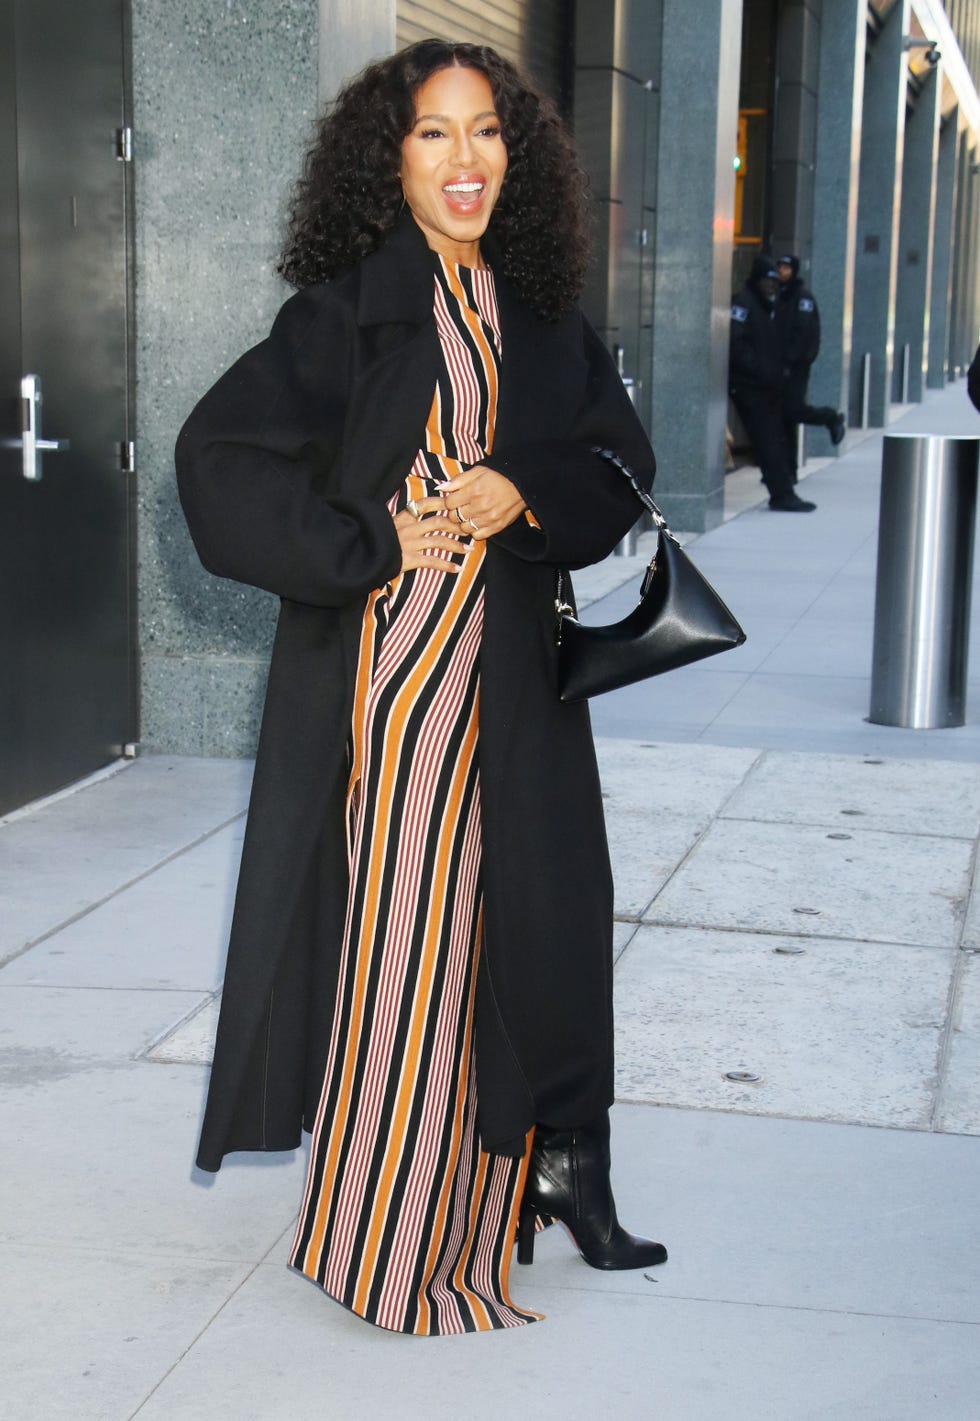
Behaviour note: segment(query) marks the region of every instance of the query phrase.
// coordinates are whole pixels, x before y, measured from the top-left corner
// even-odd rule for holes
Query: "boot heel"
[[[534,1244],[535,1238],[536,1212],[533,1206],[522,1204],[519,1215],[517,1238],[517,1263],[527,1265],[533,1264]]]

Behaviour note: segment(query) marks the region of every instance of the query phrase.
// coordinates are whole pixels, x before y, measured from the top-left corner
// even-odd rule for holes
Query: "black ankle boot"
[[[532,1264],[536,1215],[546,1215],[566,1225],[583,1259],[592,1267],[609,1270],[621,1270],[655,1265],[666,1261],[667,1252],[662,1244],[631,1235],[619,1225],[609,1179],[609,1119],[605,1115],[588,1125],[570,1130],[537,1128],[520,1213],[518,1239],[518,1263]]]

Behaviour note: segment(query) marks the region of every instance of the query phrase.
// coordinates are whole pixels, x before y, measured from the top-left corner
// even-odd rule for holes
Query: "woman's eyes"
[[[422,140],[445,138],[449,136],[446,131],[438,128],[424,128],[418,135]],[[502,130],[498,124],[483,127],[476,131],[474,136],[488,138],[500,136]]]

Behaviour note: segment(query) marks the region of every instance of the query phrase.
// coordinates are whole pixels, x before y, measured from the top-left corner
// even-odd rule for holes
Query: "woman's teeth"
[[[445,185],[444,190],[448,193],[461,194],[466,195],[478,193],[483,190],[483,183],[471,182],[469,183],[458,183]]]

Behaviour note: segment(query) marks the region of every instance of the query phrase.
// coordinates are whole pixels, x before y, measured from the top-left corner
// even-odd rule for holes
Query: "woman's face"
[[[478,265],[480,239],[485,231],[501,189],[507,166],[507,156],[490,84],[479,70],[456,65],[436,72],[415,92],[416,123],[402,143],[401,180],[406,203],[422,230],[430,247],[451,261],[471,266]]]

